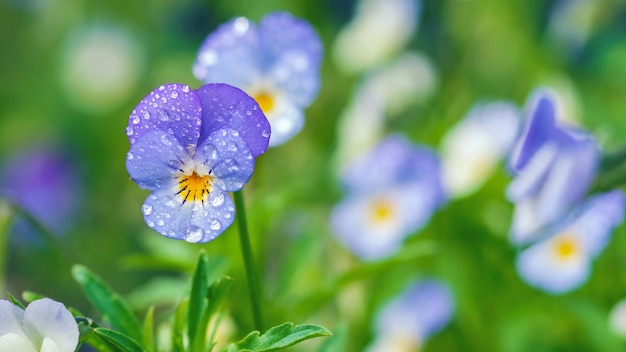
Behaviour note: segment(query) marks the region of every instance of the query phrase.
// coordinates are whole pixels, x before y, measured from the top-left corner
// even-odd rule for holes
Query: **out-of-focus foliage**
[[[357,0],[290,1],[282,0],[260,1],[135,1],[3,0],[0,4],[0,166],[23,151],[52,146],[70,156],[76,167],[75,191],[80,193],[80,209],[55,237],[61,246],[45,241],[24,241],[17,225],[4,234],[4,216],[12,212],[0,202],[0,260],[2,292],[32,290],[92,316],[99,316],[70,275],[73,263],[86,265],[126,299],[134,316],[143,318],[149,306],[154,305],[154,325],[160,338],[170,332],[174,305],[186,295],[200,249],[206,251],[211,275],[233,277],[216,336],[226,343],[242,340],[254,328],[236,225],[208,244],[192,244],[164,238],[146,227],[140,208],[147,194],[130,181],[124,162],[129,146],[125,130],[132,108],[159,84],[178,82],[197,88],[202,84],[191,73],[198,49],[207,34],[236,15],[257,22],[270,11],[288,11],[311,24],[324,42],[320,93],[307,109],[304,129],[292,139],[259,157],[250,183],[245,188],[250,234],[261,282],[265,326],[276,326],[287,321],[298,324],[321,324],[335,336],[304,343],[290,350],[362,351],[375,340],[376,319],[381,308],[409,284],[428,277],[443,281],[450,288],[455,310],[449,324],[422,344],[425,351],[622,351],[624,337],[608,325],[619,317],[610,310],[626,296],[626,236],[623,225],[614,231],[606,249],[594,260],[588,282],[570,292],[554,296],[529,286],[519,277],[515,264],[518,251],[508,240],[514,206],[505,199],[505,189],[512,178],[502,162],[475,193],[448,202],[423,228],[409,236],[398,253],[380,262],[362,262],[336,239],[329,226],[330,211],[344,196],[337,172],[350,154],[342,149],[346,139],[373,128],[372,141],[394,131],[438,152],[445,134],[479,102],[507,100],[521,109],[535,87],[549,87],[557,93],[560,113],[595,135],[604,152],[613,152],[626,145],[626,4],[612,0],[457,0],[423,1],[416,12],[415,26],[388,57],[376,66],[358,72],[342,69],[333,51],[341,32],[356,12]],[[393,93],[394,102],[366,83],[408,52],[423,61],[406,72],[428,81],[426,86],[399,83],[401,91],[415,92],[415,100]],[[344,122],[350,111],[377,114],[370,119],[376,127]],[[352,146],[369,147],[374,142],[357,140]]]

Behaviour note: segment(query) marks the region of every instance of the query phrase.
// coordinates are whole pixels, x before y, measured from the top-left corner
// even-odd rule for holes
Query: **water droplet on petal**
[[[203,239],[204,232],[202,229],[195,225],[191,225],[186,229],[185,234],[185,241],[192,243],[196,243]]]
[[[133,115],[131,121],[134,124],[138,124],[140,121],[140,117],[137,115]]]
[[[142,115],[144,119],[150,119],[150,113],[148,111],[144,111],[143,113],[142,111]],[[139,122],[139,118],[137,118],[137,123]]]
[[[172,141],[168,138],[168,135],[164,134],[162,134],[160,138],[162,144],[167,145],[165,146],[170,146],[172,145]]]
[[[172,91],[170,95],[171,98],[176,99],[178,96],[178,92],[176,91]]]
[[[165,90],[165,86],[164,85],[160,85],[162,86],[159,86],[158,90],[160,91],[164,91]],[[158,99],[158,95],[157,93],[157,97]]]
[[[211,205],[216,207],[220,206],[224,203],[225,197],[223,193],[218,193],[211,201]]]
[[[188,93],[190,89],[191,88],[187,85],[185,85],[182,87],[182,91],[185,93]]]
[[[147,224],[150,228],[153,228],[155,225],[156,224],[152,221],[148,221]]]
[[[211,229],[217,231],[221,229],[221,224],[217,219],[213,219],[210,225],[210,227]]]
[[[160,110],[158,114],[158,118],[160,121],[164,121],[164,122],[169,120],[169,116],[167,112],[164,110]]]
[[[164,224],[164,220],[160,219],[157,221],[157,225],[160,226],[164,226],[165,222]]]
[[[270,132],[267,130],[262,130],[261,135],[266,138],[270,137]]]
[[[153,209],[151,205],[149,204],[143,204],[142,209],[143,214],[147,216],[151,214]]]
[[[134,158],[134,154],[132,152],[128,152],[127,155],[127,160],[133,160]]]
[[[127,136],[130,136],[134,134],[134,130],[132,126],[128,126],[126,129],[126,132]]]

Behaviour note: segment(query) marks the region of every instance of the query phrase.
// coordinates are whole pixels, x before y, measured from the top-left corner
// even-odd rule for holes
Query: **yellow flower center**
[[[207,199],[211,189],[211,182],[213,181],[213,177],[209,174],[205,175],[198,175],[194,170],[191,175],[183,175],[179,181],[179,190],[178,194],[182,197],[184,203],[187,201],[194,201],[199,200],[203,202]]]
[[[553,249],[558,259],[564,261],[576,258],[580,255],[581,251],[580,245],[576,239],[576,238],[570,235],[564,235],[557,239],[556,238]]]
[[[378,224],[388,222],[395,217],[395,209],[393,203],[386,199],[378,199],[373,202],[370,211],[370,215],[373,222]]]
[[[275,104],[274,99],[271,94],[266,93],[268,92],[261,91],[260,93],[256,94],[253,95],[253,97],[256,101],[261,109],[264,113],[267,113],[273,109],[274,105]]]

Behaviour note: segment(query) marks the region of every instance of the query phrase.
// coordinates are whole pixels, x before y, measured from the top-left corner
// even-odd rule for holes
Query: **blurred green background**
[[[592,276],[582,288],[560,296],[549,295],[524,284],[514,269],[515,251],[506,239],[513,209],[503,196],[509,176],[500,170],[475,195],[451,202],[435,215],[426,229],[411,237],[400,255],[378,264],[361,263],[334,239],[328,227],[329,212],[342,195],[332,162],[338,142],[335,126],[363,75],[341,73],[332,59],[331,48],[339,31],[351,17],[355,6],[354,0],[282,1],[138,1],[0,0],[0,162],[26,148],[53,144],[70,153],[79,170],[81,208],[68,233],[62,236],[63,245],[129,299],[141,315],[149,302],[174,302],[184,293],[186,280],[200,248],[206,249],[222,272],[235,278],[228,305],[235,327],[234,337],[240,338],[252,328],[245,278],[235,225],[211,243],[196,245],[165,239],[145,227],[140,208],[147,194],[131,181],[125,169],[125,154],[130,146],[124,132],[130,112],[145,95],[162,83],[177,82],[200,86],[190,69],[202,39],[220,24],[238,15],[257,21],[270,11],[285,10],[312,23],[325,46],[320,96],[307,111],[306,128],[285,146],[273,148],[260,158],[251,183],[246,188],[249,221],[256,258],[263,278],[265,319],[269,327],[285,321],[319,323],[336,332],[340,351],[361,351],[371,339],[371,319],[377,307],[413,277],[438,277],[451,285],[457,308],[451,325],[425,343],[425,351],[622,351],[626,343],[608,328],[608,315],[613,305],[626,296],[626,234],[623,227],[616,230],[608,248],[594,264]],[[540,85],[554,87],[566,96],[568,111],[596,135],[607,151],[623,148],[626,131],[626,3],[617,0],[589,1],[589,18],[572,16],[570,26],[585,33],[579,42],[554,33],[554,17],[561,0],[432,0],[423,2],[418,28],[406,48],[420,51],[434,62],[439,83],[429,100],[412,105],[388,121],[388,131],[401,131],[417,142],[437,148],[443,134],[478,100],[508,99],[522,106],[532,90]],[[17,294],[30,289],[86,311],[91,309],[71,277],[65,254],[40,242],[27,243],[10,240],[1,260],[6,263],[4,290]],[[318,348],[320,340],[293,349]],[[166,321],[170,312],[165,304],[159,316]]]

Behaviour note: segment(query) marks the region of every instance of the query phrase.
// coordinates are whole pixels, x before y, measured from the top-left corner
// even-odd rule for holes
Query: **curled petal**
[[[315,31],[308,22],[294,17],[287,12],[275,12],[264,17],[259,25],[259,33],[266,55],[263,56],[269,79],[285,93],[294,104],[300,107],[306,107],[311,103],[317,94],[320,82],[319,69],[322,56],[322,46],[321,41]]]
[[[239,132],[231,129],[223,129],[211,133],[208,137],[196,151],[194,158],[197,162],[205,163],[211,167],[212,173],[215,177],[215,185],[221,189],[230,192],[240,190],[243,186],[251,177],[254,167],[254,158],[243,139],[240,136]]]
[[[200,135],[201,115],[202,108],[197,93],[187,85],[177,84],[167,84],[159,87],[143,98],[130,115],[126,132],[132,146],[139,138],[148,132],[157,129],[168,133],[174,136],[182,146],[197,145],[198,139]]]
[[[214,239],[233,223],[235,210],[232,201],[223,191],[217,188],[213,189],[206,200],[200,201],[190,201],[184,202],[182,197],[177,194],[179,190],[177,183],[170,186],[159,189],[147,198],[142,208],[147,225],[166,237],[182,240],[194,243],[207,242]]]
[[[255,158],[267,150],[271,132],[270,124],[255,100],[240,89],[226,84],[218,84],[208,84],[201,87],[197,91],[202,103],[202,129],[200,139],[201,143],[212,133],[221,129],[231,129],[239,132],[240,136],[245,142]]]
[[[225,83],[239,87],[247,87],[253,79],[257,78],[261,69],[261,46],[255,25],[245,18],[238,17],[222,25],[205,39],[200,48],[193,66],[193,72],[196,78],[205,83]]]
[[[176,172],[180,169],[181,165],[190,160],[189,154],[182,146],[174,136],[160,130],[154,130],[145,133],[132,145],[130,150],[127,154],[126,161],[126,167],[131,177],[141,188],[145,189],[154,190],[172,180]]]
[[[32,302],[26,308],[24,314],[24,330],[30,341],[37,346],[41,346],[45,339],[49,339],[48,345],[55,344],[59,352],[73,352],[76,348],[78,344],[79,332],[77,323],[71,313],[67,310],[63,304],[47,298],[43,298]]]

